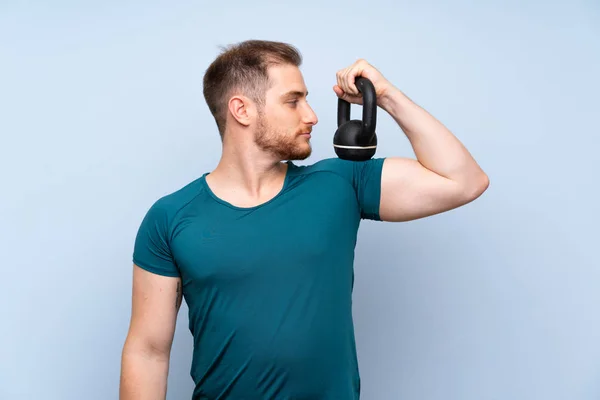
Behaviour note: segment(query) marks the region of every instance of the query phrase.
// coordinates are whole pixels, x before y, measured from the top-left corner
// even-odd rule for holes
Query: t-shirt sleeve
[[[384,158],[374,158],[369,160],[360,162],[351,162],[353,169],[353,184],[356,191],[361,213],[361,218],[379,221],[381,220],[379,212],[380,208],[381,188],[381,180]]]
[[[323,161],[321,165],[326,169],[330,168],[335,171],[349,181],[355,190],[362,220],[367,219],[381,221],[380,213],[381,181],[383,166],[385,158],[373,158],[366,161],[354,161],[344,160],[337,158],[331,158]]]
[[[133,262],[140,267],[150,272],[166,276],[176,277],[180,276],[179,270],[174,259],[169,242],[170,223],[169,222],[168,211],[163,202],[160,200],[153,204],[144,217],[138,230],[135,240],[133,255]]]

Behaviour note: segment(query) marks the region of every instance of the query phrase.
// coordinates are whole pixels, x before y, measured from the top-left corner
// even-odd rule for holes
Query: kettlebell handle
[[[369,79],[362,77],[357,77],[355,80],[355,85],[362,95],[363,104],[362,119],[362,134],[370,137],[375,134],[376,122],[377,102],[375,89],[373,84]],[[338,97],[338,113],[337,120],[338,128],[343,124],[350,120],[351,103]]]

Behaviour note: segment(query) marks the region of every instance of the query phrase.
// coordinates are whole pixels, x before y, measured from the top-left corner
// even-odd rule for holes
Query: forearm
[[[385,93],[380,102],[381,107],[392,116],[404,132],[411,144],[418,161],[425,167],[438,174],[459,183],[468,185],[473,184],[480,184],[482,180],[487,178],[477,163],[465,147],[443,124],[421,107],[416,104],[395,87]]]
[[[122,358],[120,384],[120,400],[166,400],[167,381],[169,365],[169,356],[167,355],[140,348],[133,345],[126,345],[123,351]]]

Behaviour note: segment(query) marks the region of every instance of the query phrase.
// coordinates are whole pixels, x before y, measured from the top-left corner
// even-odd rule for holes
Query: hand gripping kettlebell
[[[338,97],[338,115],[337,120],[338,128],[335,133],[333,140],[334,149],[338,157],[342,159],[354,161],[365,161],[370,159],[375,155],[377,147],[377,137],[375,132],[376,124],[377,102],[375,88],[371,81],[363,77],[358,77],[355,81],[356,88],[362,93],[363,107],[362,120],[350,120],[351,103]]]

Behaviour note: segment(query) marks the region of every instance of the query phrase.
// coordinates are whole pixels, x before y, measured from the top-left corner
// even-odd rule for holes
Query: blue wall
[[[1,262],[0,399],[101,400],[117,398],[121,351],[130,317],[132,245],[141,218],[155,199],[178,188],[212,168],[218,160],[220,143],[214,123],[202,98],[201,76],[222,45],[250,38],[282,40],[298,45],[305,57],[303,72],[320,122],[313,134],[314,154],[307,162],[334,155],[331,145],[336,113],[335,72],[361,57],[371,62],[403,91],[447,125],[464,142],[491,178],[490,188],[479,200],[453,212],[405,224],[363,223],[356,262],[355,318],[364,400],[591,400],[600,398],[600,263],[597,252],[599,215],[598,176],[600,64],[600,6],[594,2],[490,2],[433,0],[419,1],[324,2],[307,0],[293,3],[168,1],[91,2],[57,1],[3,2],[0,6],[0,248]],[[185,304],[178,319],[169,380],[169,399],[190,399],[191,342]],[[379,114],[379,156],[413,156],[408,141],[387,114]]]

